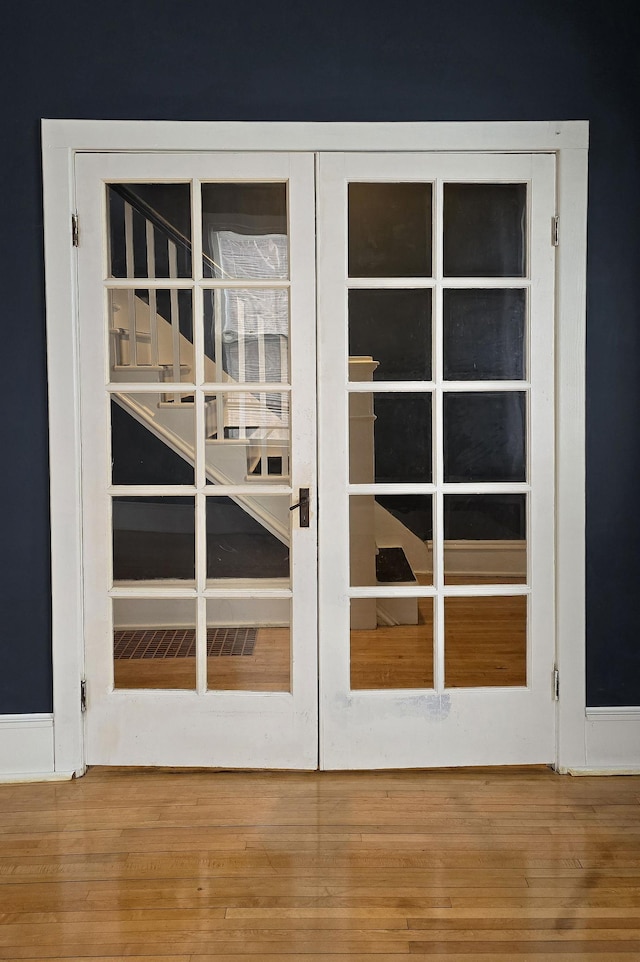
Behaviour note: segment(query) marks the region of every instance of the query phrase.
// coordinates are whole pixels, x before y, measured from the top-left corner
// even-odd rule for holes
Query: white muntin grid
[[[243,381],[242,361],[239,381],[234,381],[221,369],[222,353],[219,314],[215,324],[214,344],[219,376],[215,381],[206,378],[204,340],[204,299],[207,292],[214,291],[218,305],[223,290],[233,288],[249,288],[258,290],[291,289],[291,279],[205,278],[203,269],[202,186],[213,182],[195,178],[183,181],[176,177],[171,183],[189,183],[191,202],[191,278],[178,278],[176,245],[168,241],[169,278],[155,278],[155,258],[150,227],[145,225],[147,277],[134,277],[132,208],[126,203],[124,233],[126,278],[111,277],[109,221],[106,184],[103,203],[103,244],[105,371],[105,406],[106,436],[111,440],[110,401],[113,394],[141,395],[158,394],[158,382],[135,381],[115,382],[110,381],[111,352],[109,342],[112,320],[111,291],[125,291],[129,308],[129,364],[134,367],[138,362],[135,311],[136,291],[143,290],[148,294],[150,315],[155,306],[157,291],[169,290],[170,300],[173,358],[162,382],[162,393],[172,397],[194,395],[194,484],[108,484],[108,514],[111,529],[113,499],[120,497],[188,497],[193,499],[195,516],[195,576],[192,583],[167,582],[115,585],[113,579],[113,558],[109,566],[109,599],[192,599],[195,606],[196,642],[196,692],[201,695],[208,692],[206,639],[207,625],[207,602],[249,599],[279,600],[292,599],[291,577],[269,584],[232,581],[229,588],[222,582],[213,585],[207,578],[206,511],[209,498],[276,497],[292,500],[293,487],[283,477],[270,483],[263,470],[259,479],[243,484],[208,484],[205,451],[205,401],[207,395],[215,395],[219,425],[224,425],[224,407],[227,397],[236,394],[240,400],[248,393],[280,393],[283,398],[291,398],[291,381],[267,381],[265,353],[258,345],[259,381]],[[181,380],[178,291],[190,291],[192,299],[194,365],[188,380]],[[151,321],[149,364],[158,364],[158,343],[156,326]],[[289,458],[293,459],[293,439],[290,435]],[[280,369],[291,370],[289,362]],[[291,401],[286,405],[291,418]]]
[[[529,549],[531,502],[531,428],[530,405],[531,387],[530,318],[531,258],[531,184],[526,182],[527,192],[524,277],[445,277],[444,269],[444,184],[455,182],[456,178],[433,178],[432,186],[432,273],[429,277],[389,278],[345,277],[345,315],[348,323],[348,291],[353,290],[431,290],[432,343],[432,381],[385,381],[347,382],[344,410],[348,418],[348,396],[353,393],[379,394],[426,393],[431,394],[432,442],[432,482],[346,484],[348,497],[359,495],[423,494],[432,496],[432,547],[433,581],[431,585],[401,586],[349,586],[346,592],[349,598],[418,597],[433,599],[433,688],[439,693],[456,690],[445,685],[445,598],[527,596],[527,679],[529,675],[531,656],[529,613],[531,589],[531,553]],[[524,355],[525,375],[524,380],[444,380],[443,294],[446,289],[490,290],[501,289],[526,290]],[[453,495],[526,494],[525,527],[526,537],[527,575],[526,584],[445,584],[444,497]],[[476,393],[516,391],[525,395],[525,482],[446,482],[444,478],[444,394]],[[510,181],[467,181],[463,182],[484,183],[506,183]]]

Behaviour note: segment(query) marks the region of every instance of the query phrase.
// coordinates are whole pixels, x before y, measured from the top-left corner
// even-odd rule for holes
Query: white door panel
[[[86,757],[89,764],[307,768],[317,767],[316,517],[313,502],[309,528],[300,528],[297,512],[288,511],[301,486],[315,491],[315,366],[314,175],[312,155],[232,154],[100,154],[77,156],[77,203],[83,230],[79,256],[79,301],[83,466],[86,674],[87,680]],[[260,301],[285,303],[278,340],[279,361],[290,351],[291,364],[272,366],[263,330],[249,329],[244,307]],[[223,265],[217,240],[223,233],[254,246],[244,261]],[[276,244],[287,246],[294,250],[289,267],[265,262]],[[275,573],[260,558],[256,538],[278,554],[280,569]],[[186,193],[188,203],[167,227],[163,219]],[[235,328],[229,328],[229,304],[236,306]],[[177,466],[175,478],[166,474],[165,459]],[[153,197],[163,197],[164,211],[155,209]]]
[[[555,158],[546,155],[334,154],[319,158],[319,298],[320,438],[331,437],[331,457],[320,460],[320,699],[321,765],[326,768],[375,768],[552,762],[555,753],[554,658],[554,565],[553,382],[554,254],[550,223],[555,210]],[[429,561],[414,560],[390,582],[377,566],[388,542],[378,535],[366,510],[388,511],[414,531],[421,527]],[[370,355],[371,369],[367,377],[353,377],[352,354]],[[422,339],[414,307],[424,303]],[[402,540],[398,535],[393,550],[401,556]]]

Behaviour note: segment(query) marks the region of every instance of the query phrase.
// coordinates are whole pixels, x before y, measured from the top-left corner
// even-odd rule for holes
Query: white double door
[[[553,762],[555,754],[554,655],[554,402],[553,398],[554,160],[550,155],[232,153],[88,154],[77,156],[78,260],[85,581],[85,749],[87,764],[346,769]]]

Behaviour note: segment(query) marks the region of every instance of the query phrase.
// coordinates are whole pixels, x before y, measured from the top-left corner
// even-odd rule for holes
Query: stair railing
[[[159,237],[167,244],[168,279],[178,279],[178,253],[180,249],[191,256],[192,250],[191,241],[149,204],[123,184],[111,184],[110,189],[123,200],[124,218],[124,257],[127,280],[135,278],[136,246],[134,238],[134,212],[144,219],[144,230],[143,239],[147,278],[154,279],[156,275],[156,246]],[[157,291],[151,286],[148,290],[149,322],[149,334],[138,331],[136,319],[136,292],[131,288],[127,293],[129,324],[128,333],[116,328],[112,334],[121,338],[128,334],[128,354],[126,366],[124,351],[118,350],[119,361],[123,366],[140,367],[160,367],[158,328]],[[180,320],[178,290],[173,286],[170,290],[169,321],[172,333],[172,353],[171,374],[174,382],[180,382]],[[148,361],[140,356],[140,342],[150,338]],[[203,252],[203,262],[213,270],[218,268],[213,259]],[[141,237],[138,241],[138,253],[139,257]]]
[[[155,209],[126,185],[114,183],[109,188],[122,200],[124,225],[124,263],[127,280],[136,278],[136,266],[145,263],[147,279],[156,279],[158,240],[165,244],[168,280],[179,279],[179,252],[192,257],[192,241]],[[117,366],[160,368],[160,380],[164,380],[164,368],[172,376],[166,379],[178,384],[181,380],[180,346],[181,341],[179,292],[176,286],[169,287],[169,318],[164,318],[171,326],[171,365],[161,364],[157,289],[151,285],[148,289],[149,332],[139,328],[136,318],[141,299],[133,288],[126,291],[129,328],[112,328],[111,335],[114,339],[114,353]],[[289,473],[288,452],[288,409],[282,424],[269,423],[268,394],[261,392],[257,395],[249,380],[246,391],[255,396],[263,410],[258,414],[259,431],[255,430],[255,418],[248,418],[244,410],[244,396],[241,392],[231,404],[228,396],[218,391],[216,397],[217,433],[219,440],[224,438],[226,425],[233,422],[235,436],[249,444],[253,450],[254,470],[248,464],[248,475],[257,478],[287,477]],[[270,380],[263,336],[257,338],[257,381],[262,384]],[[245,382],[245,334],[243,320],[240,316],[238,326],[238,381]],[[202,251],[203,265],[213,276],[224,277],[226,272],[217,260]],[[222,367],[223,354],[222,323],[216,323],[214,333],[214,347],[216,362]],[[223,311],[221,291],[215,290],[215,315],[221,319]],[[282,342],[280,348],[280,371],[287,371],[287,348]],[[134,229],[135,214],[143,219],[144,231]],[[274,471],[269,471],[269,457],[277,459]],[[220,370],[220,379],[235,380],[229,375]],[[234,408],[234,416],[229,418],[228,407]],[[128,353],[123,347],[128,341]]]

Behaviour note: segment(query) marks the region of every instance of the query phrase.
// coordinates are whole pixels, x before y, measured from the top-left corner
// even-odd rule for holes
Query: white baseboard
[[[475,575],[483,577],[492,576],[497,577],[522,576],[526,581],[527,565],[526,542],[519,540],[486,540],[446,540],[444,545],[446,570],[449,574],[472,577]]]
[[[119,630],[147,629],[152,627],[163,628],[195,626],[195,607],[192,600],[140,599],[118,598],[114,604],[114,626]],[[247,627],[288,626],[291,616],[289,599],[236,599],[230,598],[218,603],[207,611],[207,627],[223,626],[228,627]],[[269,586],[261,581],[261,587]],[[273,587],[281,587],[280,583]]]
[[[587,708],[585,726],[586,764],[585,770],[576,770],[575,774],[640,774],[640,706]]]
[[[38,780],[55,777],[53,715],[48,713],[0,715],[0,781],[15,781]],[[71,773],[59,773],[56,777],[71,777]]]
[[[54,781],[63,781],[70,780],[75,777],[80,777],[84,772],[64,771],[66,772],[32,772],[26,773],[4,774],[0,773],[0,785],[5,784],[13,784],[36,783]]]
[[[572,775],[619,775],[640,774],[640,706],[587,708],[585,721],[586,767],[563,769]],[[48,713],[34,714],[0,715],[0,783],[68,779],[81,772],[55,771],[53,715]]]

